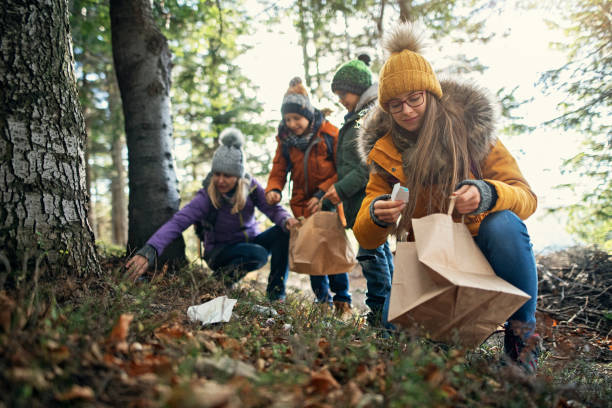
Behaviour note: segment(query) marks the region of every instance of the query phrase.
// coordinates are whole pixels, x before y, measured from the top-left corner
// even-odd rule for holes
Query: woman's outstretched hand
[[[270,191],[266,193],[266,202],[270,205],[275,205],[279,203],[281,199],[281,195],[276,191]]]
[[[392,200],[379,200],[374,203],[374,215],[380,220],[386,223],[391,224],[395,224],[400,216],[401,212],[406,206],[406,202],[402,200],[390,201]]]
[[[480,192],[476,186],[467,184],[462,186],[451,195],[456,196],[455,204],[455,208],[458,214],[469,214],[475,211],[478,207],[481,199]]]
[[[129,280],[134,281],[146,271],[148,267],[148,260],[144,256],[140,255],[135,255],[127,262],[126,266]]]

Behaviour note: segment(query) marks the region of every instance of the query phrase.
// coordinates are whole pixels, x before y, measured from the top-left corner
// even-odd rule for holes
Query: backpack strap
[[[286,161],[287,165],[286,169],[286,173],[287,173],[291,172],[293,165],[293,164],[290,158],[289,147],[287,143],[283,142],[281,142],[282,154]]]
[[[334,148],[333,146],[334,140],[332,136],[326,133],[323,133],[323,137],[326,145],[327,151],[327,159],[333,162],[335,166]]]

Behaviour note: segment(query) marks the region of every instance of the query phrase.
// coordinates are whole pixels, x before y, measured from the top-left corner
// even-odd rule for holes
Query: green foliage
[[[517,100],[514,94],[518,87],[515,88],[508,92],[505,88],[498,89],[496,95],[501,104],[501,115],[507,124],[505,126],[502,131],[507,134],[511,135],[515,134],[519,134],[527,132],[532,132],[535,128],[535,127],[527,125],[521,122],[524,117],[515,116],[514,111],[526,103],[530,103],[533,99],[518,101]]]
[[[547,92],[555,92],[565,95],[564,100],[558,104],[559,115],[544,124],[565,130],[579,132],[584,138],[582,150],[564,163],[567,170],[576,172],[595,187],[583,194],[581,203],[567,207],[570,218],[569,229],[587,242],[600,244],[608,250],[612,249],[612,179],[610,172],[612,166],[612,125],[610,121],[612,101],[612,4],[607,0],[579,0],[556,3],[555,7],[560,10],[564,18],[562,22],[550,22],[550,26],[562,30],[570,43],[556,42],[553,46],[567,52],[568,58],[567,63],[556,69],[545,72],[541,77],[539,83]]]
[[[194,179],[201,180],[204,176],[201,164],[209,161],[218,144],[217,135],[227,126],[235,126],[242,130],[249,140],[260,143],[272,130],[269,124],[259,118],[262,111],[262,104],[257,98],[257,89],[233,61],[248,50],[240,38],[251,33],[251,19],[242,0],[203,1],[170,1],[154,4],[154,13],[169,42],[173,55],[173,77],[172,96],[175,137],[189,143],[191,154],[183,165],[190,168]]]

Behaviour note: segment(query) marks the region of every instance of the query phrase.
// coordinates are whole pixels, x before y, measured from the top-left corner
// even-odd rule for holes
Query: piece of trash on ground
[[[238,299],[231,299],[224,295],[202,304],[188,307],[187,314],[190,320],[194,322],[198,321],[202,322],[202,325],[210,324],[220,322],[228,322],[232,315],[232,311]]]
[[[268,315],[266,316],[274,317],[278,316],[278,312],[273,308],[259,305],[253,305],[252,310],[259,313],[263,315]]]

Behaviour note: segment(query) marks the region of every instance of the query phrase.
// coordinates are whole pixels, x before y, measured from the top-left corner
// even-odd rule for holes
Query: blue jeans
[[[332,301],[351,303],[351,295],[349,292],[349,282],[348,273],[341,273],[341,274],[317,276],[310,276],[311,285],[312,289],[315,294],[317,303],[325,303],[323,302],[331,303]],[[330,288],[335,294],[333,297],[330,293]]]
[[[366,280],[367,287],[366,298],[365,302],[372,312],[381,314],[386,300],[390,294],[391,287],[394,268],[393,263],[393,256],[387,241],[384,244],[374,249],[365,249],[360,246],[357,256],[357,259],[362,269],[363,274]]]
[[[288,278],[288,259],[289,233],[278,226],[274,226],[256,236],[252,241],[227,245],[214,257],[213,262],[208,266],[214,271],[213,276],[223,279],[228,284],[235,283],[244,277],[246,273],[262,268],[267,262],[271,253],[271,263],[266,292],[269,300],[278,300],[286,298],[285,285]]]
[[[526,333],[527,337],[535,328],[535,316],[538,288],[537,269],[529,234],[525,225],[512,211],[505,210],[489,214],[481,223],[478,235],[474,239],[495,272],[500,277],[528,294],[532,297],[509,318],[509,322],[514,321],[524,324],[531,329]]]

